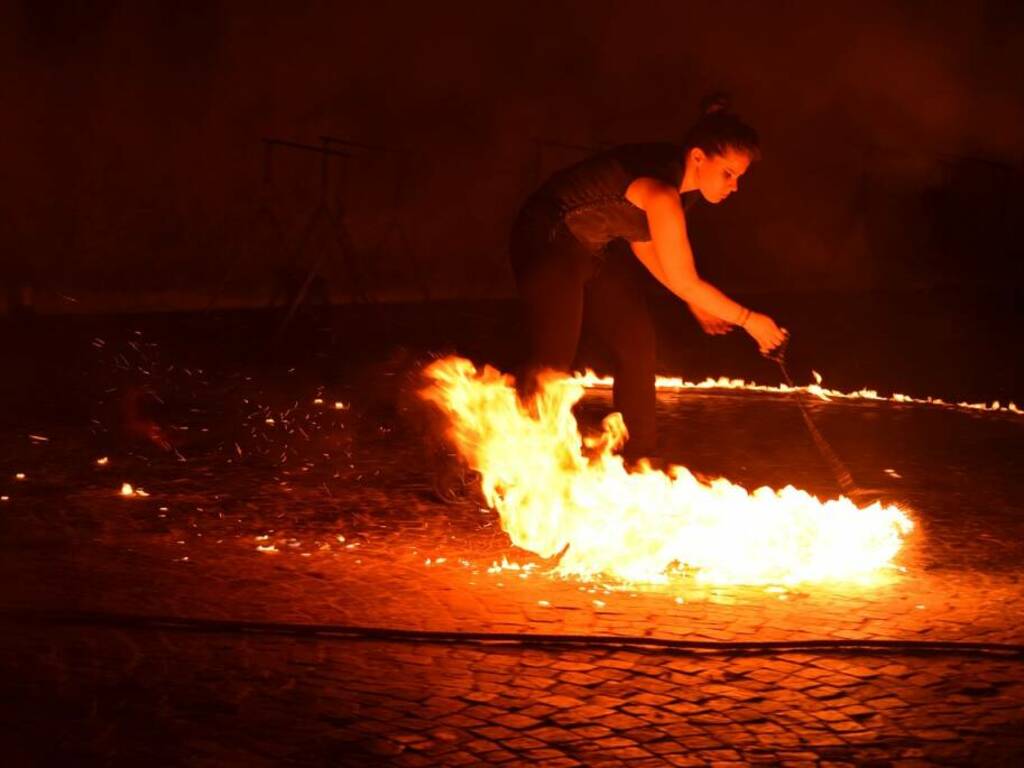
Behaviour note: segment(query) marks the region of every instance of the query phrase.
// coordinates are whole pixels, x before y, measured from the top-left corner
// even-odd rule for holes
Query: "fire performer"
[[[697,191],[709,203],[718,204],[738,189],[738,180],[760,153],[757,133],[718,97],[706,101],[700,118],[685,135],[682,144],[639,144],[619,146],[555,173],[527,200],[518,216],[511,235],[511,261],[525,314],[530,351],[528,363],[520,378],[520,393],[526,398],[535,391],[538,373],[546,369],[569,371],[583,328],[595,334],[611,353],[614,373],[614,407],[622,413],[630,437],[623,453],[629,462],[656,454],[655,328],[645,295],[648,272],[687,305],[707,334],[723,334],[737,326],[745,330],[766,354],[784,340],[784,333],[771,318],[741,305],[698,276],[688,235],[682,194]]]

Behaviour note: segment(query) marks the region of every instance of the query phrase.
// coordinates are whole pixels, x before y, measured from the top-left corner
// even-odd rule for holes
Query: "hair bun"
[[[727,93],[719,91],[706,95],[700,102],[701,113],[704,115],[709,115],[722,112],[728,112],[730,108],[730,99]]]

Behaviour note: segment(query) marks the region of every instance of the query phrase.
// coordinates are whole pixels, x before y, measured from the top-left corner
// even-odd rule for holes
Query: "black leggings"
[[[545,368],[568,371],[574,360],[582,331],[595,335],[611,354],[614,375],[613,406],[622,413],[630,436],[623,455],[632,460],[656,454],[655,381],[656,345],[654,324],[648,307],[645,286],[650,283],[648,273],[623,240],[614,242],[601,260],[579,242],[556,218],[521,217],[512,234],[512,265],[525,314],[529,361],[520,378],[526,392],[532,389],[535,375]]]

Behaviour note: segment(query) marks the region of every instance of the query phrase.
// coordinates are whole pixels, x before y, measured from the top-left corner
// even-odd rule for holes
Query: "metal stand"
[[[422,267],[413,249],[401,217],[398,212],[401,211],[403,191],[407,186],[402,182],[408,177],[409,154],[405,151],[379,145],[368,144],[332,136],[325,135],[319,137],[324,146],[341,146],[347,151],[352,151],[395,156],[399,161],[399,166],[395,175],[395,184],[390,207],[392,214],[385,224],[385,234],[370,250],[376,255],[381,255],[390,238],[395,238],[400,252],[406,259],[411,275],[424,301],[431,301],[430,286],[426,280]]]
[[[344,225],[343,215],[333,213],[328,204],[328,194],[330,186],[330,157],[349,157],[350,153],[329,148],[327,141],[321,139],[321,147],[277,139],[263,139],[267,147],[283,147],[294,150],[319,154],[321,158],[320,177],[320,193],[318,205],[310,217],[300,236],[296,252],[296,261],[299,261],[311,238],[318,226],[326,226],[341,255],[339,263],[347,273],[354,301],[367,302],[361,275],[354,264],[354,251],[348,231]],[[286,313],[272,339],[272,344],[280,341],[301,305],[304,301],[314,280],[320,273],[330,254],[330,249],[325,248],[311,263],[303,282],[294,296]]]

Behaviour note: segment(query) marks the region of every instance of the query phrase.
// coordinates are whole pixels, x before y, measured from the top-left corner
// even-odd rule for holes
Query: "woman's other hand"
[[[783,342],[786,336],[785,332],[777,326],[773,319],[761,313],[752,312],[743,326],[748,333],[757,343],[762,354],[766,354],[770,352]]]
[[[712,335],[720,335],[728,333],[733,329],[734,325],[731,323],[705,311],[692,304],[688,304],[690,310],[701,326],[705,333]]]

